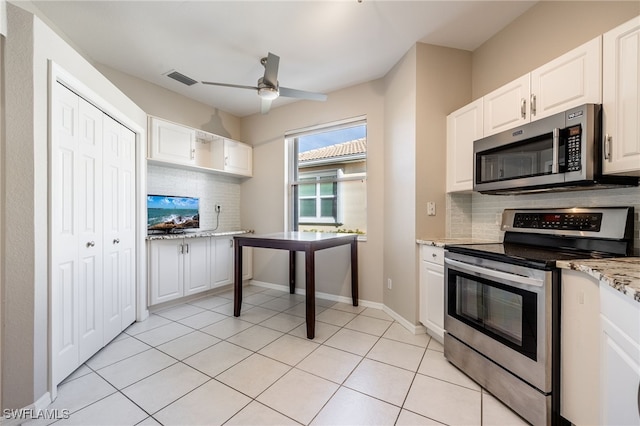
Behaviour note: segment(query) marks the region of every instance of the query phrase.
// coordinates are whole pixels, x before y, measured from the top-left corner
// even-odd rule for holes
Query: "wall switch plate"
[[[387,285],[388,289],[392,289],[392,282],[391,278],[388,278],[387,283]]]
[[[435,216],[436,214],[436,206],[435,202],[427,202],[427,215],[430,216]]]

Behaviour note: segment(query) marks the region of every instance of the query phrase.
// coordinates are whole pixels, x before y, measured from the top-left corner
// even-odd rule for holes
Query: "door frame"
[[[53,95],[53,89],[56,84],[60,83],[135,133],[136,143],[135,177],[136,181],[136,207],[135,211],[136,221],[135,241],[136,261],[136,321],[142,321],[150,315],[147,307],[146,246],[145,242],[146,236],[146,203],[146,180],[147,128],[141,126],[98,94],[87,85],[68,72],[53,60],[48,60],[48,67],[48,120],[51,124],[54,100]],[[51,316],[52,286],[51,254],[53,246],[51,232],[51,173],[50,168],[47,172],[49,184],[48,191],[49,196],[48,205],[48,305],[48,385],[51,401],[55,400],[57,393],[57,388],[53,380],[53,321]],[[51,147],[52,133],[52,126],[48,125],[48,146]],[[48,159],[48,164],[51,164],[51,151],[49,148]]]

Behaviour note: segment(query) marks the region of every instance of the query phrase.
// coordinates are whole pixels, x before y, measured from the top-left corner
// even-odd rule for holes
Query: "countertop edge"
[[[163,234],[147,235],[146,239],[147,241],[158,240],[164,240],[177,239],[190,238],[213,237],[240,235],[246,234],[255,232],[252,230],[220,231],[208,231],[204,231],[194,232],[188,232],[180,234]]]
[[[573,260],[574,261],[557,261],[556,264],[559,268],[579,271],[585,273],[601,282],[606,284],[633,300],[640,303],[640,257],[630,257],[626,258]]]

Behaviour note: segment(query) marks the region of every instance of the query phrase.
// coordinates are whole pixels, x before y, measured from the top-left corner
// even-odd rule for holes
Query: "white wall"
[[[8,4],[8,33],[4,51],[5,64],[4,75],[6,87],[5,100],[6,145],[2,172],[6,187],[2,204],[5,221],[2,225],[2,236],[5,247],[11,247],[2,259],[4,279],[2,386],[2,408],[21,408],[47,397],[48,383],[48,216],[48,60],[53,60],[142,129],[146,128],[146,114],[40,20],[17,6]]]

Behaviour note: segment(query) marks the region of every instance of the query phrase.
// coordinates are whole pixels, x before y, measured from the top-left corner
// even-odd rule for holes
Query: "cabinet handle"
[[[224,163],[225,166],[229,165],[228,164],[228,156],[225,156]]]
[[[531,115],[534,116],[537,114],[536,100],[536,96],[537,95],[533,94],[531,96]]]
[[[234,247],[234,241],[235,240],[231,239],[229,241],[229,247],[232,248]]]
[[[95,246],[95,242],[94,241],[90,241],[86,243],[86,247],[93,247]]]
[[[185,246],[184,244],[180,244],[179,248],[179,252],[180,254],[184,254]]]
[[[120,242],[119,238],[117,238],[113,240],[113,244],[119,244]]]
[[[195,159],[195,149],[191,149],[191,158],[192,160]]]
[[[189,244],[185,244],[184,246],[186,247],[186,252],[188,255],[189,251]]]
[[[604,159],[610,161],[611,159],[611,143],[612,137],[608,134],[605,135],[604,144]]]
[[[640,416],[640,384],[639,382],[638,389],[638,413]]]
[[[522,98],[521,101],[521,116],[523,119],[526,118],[526,99]]]
[[[437,254],[436,253],[432,253],[432,257],[435,258],[437,257]]]

